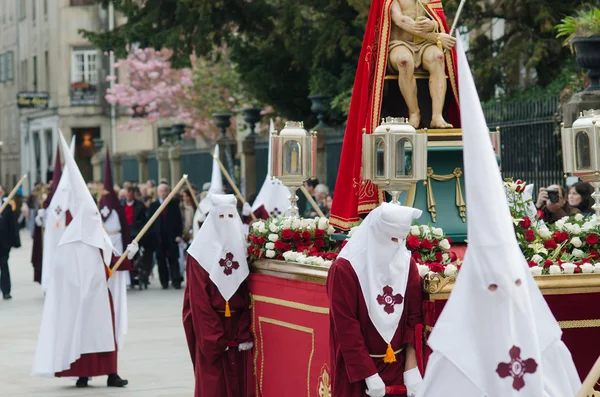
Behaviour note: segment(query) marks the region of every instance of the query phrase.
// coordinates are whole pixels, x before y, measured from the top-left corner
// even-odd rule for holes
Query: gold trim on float
[[[252,295],[253,302],[260,302],[277,305],[300,310],[306,311],[314,313],[329,315],[329,308],[310,305],[281,299],[264,296],[256,295]]]
[[[461,141],[428,141],[427,147],[464,147],[462,139]]]
[[[318,284],[325,284],[329,268],[328,266],[319,266],[302,264],[277,260],[272,260],[265,259],[261,260],[258,260],[250,264],[251,271],[254,273],[269,275],[281,278],[315,283]]]
[[[254,296],[250,292],[251,310],[251,317],[252,329],[253,337],[256,344],[257,339],[258,340],[256,332],[256,320],[255,322],[256,315],[256,311],[254,301]],[[259,385],[256,381],[257,375],[257,366],[258,354],[253,354],[253,369],[254,373],[255,385],[256,396],[260,395],[259,394]],[[261,349],[262,347],[262,334],[261,336]],[[261,375],[262,377],[262,372]]]
[[[562,329],[569,329],[592,328],[596,328],[600,327],[600,319],[591,319],[587,320],[573,320],[557,321]]]
[[[263,383],[264,367],[265,357],[263,348],[264,346],[262,324],[266,323],[283,327],[297,331],[307,333],[311,335],[311,352],[309,358],[308,364],[307,385],[308,397],[310,397],[310,371],[315,349],[315,340],[314,329],[270,318],[259,316],[258,320],[260,335],[260,353],[262,358],[261,363],[260,390],[260,395],[263,395]]]

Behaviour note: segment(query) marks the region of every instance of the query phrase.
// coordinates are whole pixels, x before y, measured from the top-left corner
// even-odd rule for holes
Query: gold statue
[[[421,121],[421,115],[417,99],[417,88],[415,74],[421,68],[429,73],[429,86],[432,103],[432,116],[430,128],[436,129],[453,128],[452,124],[446,122],[442,115],[447,90],[446,69],[446,52],[452,50],[455,45],[455,38],[446,33],[447,25],[440,18],[440,13],[434,11],[432,5],[438,4],[441,9],[441,3],[416,0],[394,0],[391,6],[391,29],[388,49],[389,53],[388,65],[393,71],[398,73],[398,85],[409,110],[408,120],[413,127],[418,128]]]

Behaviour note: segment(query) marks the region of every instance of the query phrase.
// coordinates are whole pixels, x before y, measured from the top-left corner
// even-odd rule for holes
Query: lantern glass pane
[[[284,172],[288,174],[297,175],[301,175],[301,146],[299,142],[295,140],[288,140],[284,145]]]
[[[377,138],[376,140],[375,147],[376,151],[375,156],[375,176],[385,178],[385,142],[383,138]]]
[[[412,177],[412,156],[413,148],[411,140],[408,138],[400,138],[396,143],[396,156],[395,163],[396,161],[395,178]]]
[[[589,135],[584,131],[577,131],[575,139],[576,148],[576,153],[577,169],[591,169],[591,159],[590,144]]]

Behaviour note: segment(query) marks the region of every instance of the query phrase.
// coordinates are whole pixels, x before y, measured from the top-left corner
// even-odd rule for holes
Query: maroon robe
[[[82,354],[79,359],[72,363],[69,369],[55,374],[56,377],[92,377],[117,373],[117,364],[118,356],[116,338],[115,340],[115,351],[109,352]],[[114,337],[115,315],[112,297],[109,289],[109,300],[113,325],[113,335]],[[106,267],[106,277],[109,278],[108,270]]]
[[[238,347],[240,343],[253,341],[250,329],[251,316],[249,291],[245,280],[229,301],[231,317],[225,317],[225,301],[214,283],[210,280],[209,275],[192,256],[188,255],[186,267],[187,282],[185,288],[183,307],[183,323],[195,374],[195,397],[247,397],[254,396],[252,357],[251,350],[239,352]]]
[[[265,205],[262,205],[254,211],[253,212],[256,218],[259,219],[266,220],[270,217],[264,206]],[[253,221],[251,215],[247,216],[242,215],[241,219],[244,224],[251,224]]]
[[[326,285],[330,307],[330,356],[332,368],[332,396],[366,397],[366,385],[364,379],[378,373],[387,387],[404,385],[403,376],[405,369],[405,352],[396,355],[396,362],[387,364],[382,361],[387,349],[387,344],[380,335],[370,319],[357,275],[349,262],[343,258],[338,258],[332,265],[329,271]],[[407,287],[404,298],[404,310],[397,330],[391,342],[393,350],[397,351],[409,343],[415,346],[415,327],[422,322],[422,297],[421,282],[416,263],[411,260]],[[381,358],[373,358],[369,355],[381,355]]]

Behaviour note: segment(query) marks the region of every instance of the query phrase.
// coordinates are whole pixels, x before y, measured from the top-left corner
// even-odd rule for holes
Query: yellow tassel
[[[225,310],[225,317],[231,317],[231,315],[229,303],[230,302],[226,301]]]
[[[108,279],[109,278],[111,278],[113,273],[110,267],[107,266]]]
[[[396,362],[396,359],[395,354],[392,348],[391,344],[388,343],[388,345],[384,359],[384,363],[392,363]]]

